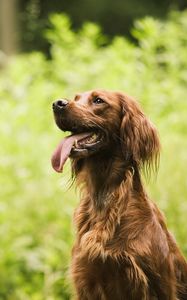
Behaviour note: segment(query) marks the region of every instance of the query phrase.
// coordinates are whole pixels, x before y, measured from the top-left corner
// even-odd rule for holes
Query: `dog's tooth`
[[[94,134],[89,137],[88,136],[87,142],[89,142],[90,143],[95,141],[97,137],[97,136],[94,132]]]
[[[78,148],[78,143],[77,139],[75,139],[74,144],[75,147]]]

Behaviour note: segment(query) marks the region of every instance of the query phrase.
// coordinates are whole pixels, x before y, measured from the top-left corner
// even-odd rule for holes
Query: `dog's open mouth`
[[[101,134],[94,132],[85,132],[83,133],[73,134],[69,136],[64,138],[57,147],[53,155],[51,160],[53,168],[58,172],[62,172],[63,168],[64,165],[68,157],[72,157],[73,158],[78,157],[78,158],[87,156],[91,153],[95,152],[97,148],[100,144],[102,142],[103,138]]]

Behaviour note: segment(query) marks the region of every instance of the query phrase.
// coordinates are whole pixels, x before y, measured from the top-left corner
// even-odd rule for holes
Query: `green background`
[[[123,91],[137,98],[146,113],[155,124],[159,131],[162,147],[160,167],[157,178],[153,177],[146,185],[151,197],[165,213],[168,225],[185,255],[187,255],[187,178],[186,173],[187,157],[187,12],[172,12],[164,22],[149,17],[136,21],[132,29],[133,42],[124,37],[115,37],[106,46],[106,39],[97,25],[87,22],[76,32],[71,29],[71,21],[64,15],[53,15],[50,19],[51,28],[45,32],[45,37],[50,45],[50,61],[40,52],[33,52],[29,54],[21,54],[10,58],[7,66],[0,71],[0,181],[0,299],[13,300],[47,300],[70,299],[71,286],[69,282],[68,269],[74,231],[72,221],[73,211],[78,202],[78,194],[71,185],[70,167],[68,162],[62,175],[53,172],[50,163],[50,157],[63,135],[54,123],[51,107],[53,100],[60,97],[72,98],[75,93],[96,88],[103,88]]]

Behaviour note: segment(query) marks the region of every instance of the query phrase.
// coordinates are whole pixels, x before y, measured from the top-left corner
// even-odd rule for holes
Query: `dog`
[[[77,231],[76,241],[72,251],[72,257],[71,272],[75,288],[77,300],[187,300],[187,264],[174,239],[167,229],[163,215],[147,195],[142,183],[141,174],[142,169],[146,170],[148,175],[151,169],[157,169],[159,160],[160,146],[158,135],[154,126],[145,115],[136,101],[131,97],[123,93],[101,90],[94,90],[75,95],[74,100],[60,99],[53,103],[54,118],[58,127],[63,131],[70,131],[71,135],[62,140],[56,149],[52,157],[52,166],[58,172],[62,172],[64,164],[69,156],[71,158],[73,175],[81,189],[81,200],[74,217]]]

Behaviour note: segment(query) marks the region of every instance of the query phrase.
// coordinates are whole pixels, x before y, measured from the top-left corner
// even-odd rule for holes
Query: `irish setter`
[[[77,237],[72,253],[72,264],[71,271],[76,291],[76,299],[83,300],[187,300],[187,265],[172,235],[168,232],[163,215],[156,206],[149,198],[144,189],[140,173],[143,167],[149,170],[151,166],[157,166],[159,155],[159,141],[156,129],[142,111],[137,102],[130,97],[122,93],[99,90],[95,90],[76,95],[72,102],[62,98],[53,103],[54,116],[57,126],[64,131],[70,131],[71,135],[67,137],[59,144],[52,157],[52,165],[57,172],[62,172],[63,166],[69,156],[72,162],[72,170],[82,191],[82,197],[80,204],[75,213],[75,222],[77,230]]]

